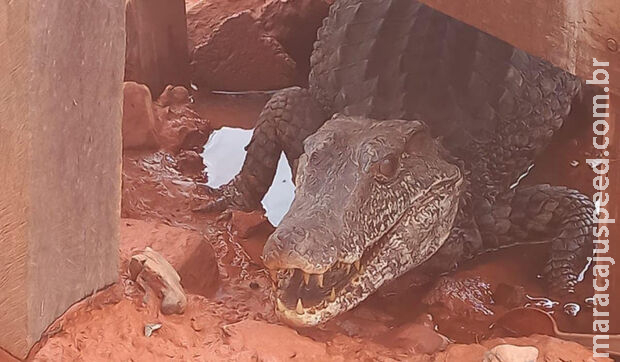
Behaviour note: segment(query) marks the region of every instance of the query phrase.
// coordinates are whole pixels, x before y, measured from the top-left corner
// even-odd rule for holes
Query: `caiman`
[[[215,191],[219,197],[201,208],[209,212],[226,208],[256,209],[271,184],[282,151],[295,171],[296,190],[293,205],[264,247],[263,260],[274,279],[276,311],[284,320],[295,325],[317,325],[355,306],[384,284],[415,268],[432,276],[451,271],[460,263],[481,253],[523,243],[548,242],[548,258],[540,273],[551,294],[572,293],[592,248],[592,229],[595,209],[591,200],[576,190],[550,185],[519,186],[519,182],[568,117],[573,100],[581,90],[580,81],[574,76],[504,42],[414,0],[337,0],[332,6],[315,43],[308,89],[292,88],[279,91],[267,103],[258,120],[241,173],[227,185]]]

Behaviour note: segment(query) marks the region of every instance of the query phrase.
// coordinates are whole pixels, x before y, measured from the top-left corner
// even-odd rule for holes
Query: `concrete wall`
[[[45,0],[12,1],[0,0],[0,105],[0,347],[21,358],[25,356],[48,325],[72,304],[94,291],[117,280],[121,171],[121,117],[124,52],[124,0],[49,1]]]

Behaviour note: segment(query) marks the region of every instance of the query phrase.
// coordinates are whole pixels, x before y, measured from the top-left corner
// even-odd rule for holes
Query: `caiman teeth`
[[[336,294],[335,289],[336,288],[332,287],[330,296],[329,298],[330,302],[334,302],[336,298]]]
[[[323,288],[324,286],[324,275],[322,274],[318,274],[317,277],[317,283],[320,288]]]
[[[359,272],[361,269],[361,262],[358,260],[354,262],[355,269],[356,268]]]
[[[348,274],[349,274],[351,270],[351,264],[346,264],[345,270],[347,275]]]
[[[276,301],[278,310],[284,311],[286,308],[284,304],[280,298],[276,298]]]
[[[310,274],[303,272],[303,278],[305,285],[308,285],[310,280]]]
[[[304,314],[304,309],[301,298],[299,298],[297,302],[296,309],[297,314]]]

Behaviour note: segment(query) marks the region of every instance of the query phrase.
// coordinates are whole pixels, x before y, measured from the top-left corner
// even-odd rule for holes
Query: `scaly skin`
[[[553,293],[571,293],[592,246],[593,203],[577,191],[551,185],[513,186],[548,144],[569,113],[572,100],[580,89],[577,78],[478,30],[412,0],[337,0],[317,36],[308,90],[290,89],[277,93],[262,114],[241,173],[226,189],[235,191],[209,207],[216,210],[229,206],[253,207],[262,198],[272,180],[280,151],[284,149],[292,165],[300,156],[303,142],[313,132],[311,146],[321,134],[323,149],[308,148],[302,159],[311,157],[308,152],[323,160],[321,164],[301,162],[299,170],[306,178],[298,178],[295,203],[309,210],[293,207],[264,248],[265,265],[273,269],[278,285],[278,309],[284,319],[296,324],[314,325],[354,306],[386,281],[416,267],[434,274],[449,271],[464,260],[488,251],[520,243],[548,241],[550,258],[542,273]],[[420,205],[403,203],[401,199],[415,196],[409,191],[425,189],[408,175],[445,177],[445,172],[435,167],[417,167],[398,162],[397,182],[383,201],[373,198],[370,185],[379,185],[371,169],[350,167],[361,162],[350,151],[394,134],[394,124],[374,125],[367,120],[421,119],[440,140],[448,153],[429,158],[430,163],[458,165],[464,178],[464,185],[440,188],[444,198],[458,197],[458,213],[454,202],[439,209],[445,218],[432,218],[431,233],[436,239],[414,233],[425,222],[395,214],[400,206],[416,210]],[[316,188],[314,196],[298,190],[308,190],[307,179],[324,180],[330,187]],[[334,272],[351,266],[360,264],[359,281]],[[351,138],[329,136],[333,126],[338,124]],[[390,260],[365,259],[360,256],[371,249]],[[337,295],[327,286],[324,272],[349,284],[332,281]],[[408,159],[410,147],[385,147]],[[433,186],[428,191],[433,203],[441,196]],[[323,128],[318,128],[334,114],[343,114]],[[400,255],[374,248],[398,248]],[[439,232],[449,223],[452,231],[445,236]],[[374,208],[365,208],[365,199],[374,201]],[[316,299],[318,294],[322,300],[296,302],[298,298]],[[429,260],[422,250],[434,250]],[[310,199],[327,201],[323,202],[307,203]],[[350,116],[362,117],[353,123]],[[327,156],[323,148],[332,150]]]

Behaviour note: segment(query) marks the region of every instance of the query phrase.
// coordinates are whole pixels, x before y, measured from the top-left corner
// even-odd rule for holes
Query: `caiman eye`
[[[377,162],[374,167],[375,171],[375,175],[385,180],[392,178],[396,173],[398,169],[398,160],[394,157],[387,157]]]

